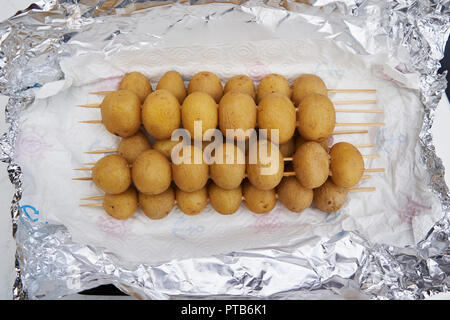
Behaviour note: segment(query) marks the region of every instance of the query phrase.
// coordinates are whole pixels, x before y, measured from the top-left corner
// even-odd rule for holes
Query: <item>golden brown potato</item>
[[[150,83],[148,79],[141,73],[137,72],[132,72],[126,74],[122,79],[119,86],[119,90],[129,90],[135,93],[138,97],[141,103],[143,103],[146,97],[152,92],[152,88]]]
[[[275,188],[280,182],[283,176],[284,168],[284,160],[283,156],[276,145],[266,140],[259,140],[258,142],[251,145],[249,151],[249,158],[247,166],[247,176],[249,181],[257,188],[261,190],[269,190]],[[262,148],[262,157],[260,154],[259,148]],[[252,159],[253,155],[257,160]],[[271,156],[272,152],[275,156]]]
[[[188,93],[189,95],[194,92],[203,92],[209,95],[214,99],[216,103],[220,103],[219,102],[223,95],[223,87],[221,82],[219,78],[214,73],[203,71],[194,75],[188,85]]]
[[[296,148],[295,147],[294,137],[282,144],[279,145],[280,152],[282,153],[283,157],[292,157],[295,152]]]
[[[309,141],[300,146],[297,150],[293,158],[293,164],[297,179],[305,188],[316,188],[323,184],[327,180],[329,173],[329,155],[318,142]]]
[[[118,154],[127,160],[128,164],[132,164],[139,155],[146,150],[151,149],[151,145],[148,139],[144,133],[139,130],[135,135],[126,138],[122,138],[118,148]]]
[[[325,84],[321,78],[315,75],[311,74],[303,74],[298,77],[294,82],[292,86],[292,99],[296,106],[303,100],[303,98],[310,94],[319,94],[327,96],[328,92]]]
[[[134,215],[138,208],[138,200],[137,193],[134,187],[130,186],[127,190],[122,193],[118,194],[105,194],[103,205],[105,211],[113,218],[122,220],[127,219]]]
[[[237,188],[245,177],[245,172],[246,168],[245,161],[245,156],[239,148],[233,144],[229,143],[224,143],[223,145],[215,149],[214,156],[216,160],[210,166],[210,176],[216,185],[224,189],[233,189]]]
[[[253,99],[254,100],[256,95],[255,92],[255,87],[253,82],[250,77],[249,77],[245,75],[236,75],[229,79],[225,86],[224,90],[224,94],[228,93],[229,92],[237,92],[246,94],[250,95]]]
[[[118,155],[112,154],[104,157],[97,161],[92,170],[92,178],[95,185],[101,189],[106,193],[113,194],[118,194],[123,192],[127,190],[131,183],[131,176],[127,161],[122,157]]]
[[[171,137],[172,132],[180,127],[181,117],[180,105],[174,95],[168,91],[160,89],[155,91],[148,96],[145,101],[142,108],[142,121],[145,128],[150,135],[159,140],[163,139],[167,139]]]
[[[175,193],[172,187],[170,187],[162,193],[155,195],[148,195],[143,193],[139,193],[139,205],[142,209],[144,213],[148,218],[153,219],[160,219],[166,217],[171,211],[175,204]]]
[[[309,207],[313,200],[313,190],[308,188],[303,187],[295,177],[284,177],[279,185],[278,184],[277,190],[278,198],[283,205],[291,211],[296,212],[300,212]]]
[[[231,214],[236,212],[240,206],[242,199],[242,190],[240,184],[237,188],[231,189],[225,189],[221,188],[214,183],[210,183],[208,186],[209,199],[212,206],[218,213],[225,215]]]
[[[132,168],[132,179],[137,189],[142,193],[153,195],[159,194],[165,191],[170,186],[172,178],[171,175],[171,167],[169,162],[166,157],[156,150],[151,149],[140,154],[135,161]]]
[[[299,104],[297,113],[298,125],[297,130],[303,138],[313,141],[322,141],[327,139],[332,133],[335,127],[336,119],[335,110],[332,102],[326,96],[318,94],[312,94],[305,97]]]
[[[334,144],[330,150],[330,160],[331,178],[335,184],[341,187],[348,188],[355,186],[360,180],[363,174],[364,168],[364,161],[361,154],[358,149],[351,144],[344,142]]]
[[[328,179],[323,185],[316,189],[314,189],[314,193],[313,202],[314,206],[320,210],[329,213],[334,212],[338,210],[343,206],[347,199],[347,194],[348,192],[346,188],[340,187],[334,184],[332,180]]]
[[[134,135],[139,130],[141,123],[141,112],[140,101],[137,95],[129,90],[120,90],[118,91],[112,92],[106,95],[100,106],[101,110],[102,122],[108,131],[116,135],[123,137],[128,137]]]
[[[233,92],[226,93],[220,101],[218,109],[219,119],[219,127],[223,134],[226,135],[226,129],[241,129],[243,130],[242,134],[237,135],[236,139],[244,139],[249,137],[245,135],[245,131],[249,129],[253,129],[256,127],[257,113],[257,108],[255,102],[249,95],[233,91]]]
[[[190,150],[190,156],[182,150],[180,150],[180,163],[177,163],[177,159],[172,158],[172,171],[173,179],[178,188],[186,192],[193,192],[199,190],[205,186],[208,180],[209,174],[209,166],[204,162],[202,150],[199,149],[194,146],[189,146]],[[195,154],[197,154],[198,161],[195,161]]]
[[[258,103],[268,94],[277,92],[284,95],[288,98],[292,97],[291,96],[291,91],[288,80],[283,76],[279,74],[268,74],[261,80],[258,86],[257,91],[257,99]]]
[[[182,104],[187,94],[185,86],[182,78],[180,74],[176,71],[167,71],[161,78],[158,83],[156,88],[157,90],[164,89],[170,91],[178,100],[180,105]]]
[[[296,150],[303,144],[309,141],[309,140],[304,139],[302,136],[298,135],[296,136],[295,137],[295,150]],[[326,139],[322,141],[315,141],[318,142],[324,149],[324,150],[328,152],[328,139]]]
[[[267,129],[267,135],[268,139],[273,140],[271,129],[278,130],[279,139],[278,143],[283,144],[293,137],[296,127],[296,110],[289,98],[280,93],[273,93],[265,96],[260,102],[257,109],[257,122],[259,129]]]
[[[155,141],[152,148],[160,152],[169,160],[171,160],[171,155],[173,148],[181,141],[173,141],[170,139],[166,139],[162,140],[159,140]]]
[[[190,192],[186,192],[176,188],[176,198],[177,204],[180,210],[184,213],[188,215],[195,215],[200,213],[204,210],[208,203],[208,196],[206,186],[196,191]]]
[[[276,196],[275,189],[263,190],[258,189],[246,180],[243,185],[243,190],[244,202],[247,208],[251,211],[258,214],[270,212],[276,205]]]
[[[182,106],[181,110],[181,114],[182,122],[184,129],[188,130],[192,138],[194,138],[194,121],[201,121],[202,139],[206,130],[211,129],[216,129],[218,122],[218,111],[217,105],[214,100],[207,94],[203,92],[195,92],[188,95],[185,99]]]

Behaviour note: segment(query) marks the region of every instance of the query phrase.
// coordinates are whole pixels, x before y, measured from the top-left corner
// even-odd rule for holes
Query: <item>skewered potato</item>
[[[188,85],[188,94],[195,92],[201,92],[205,93],[209,95],[214,99],[216,103],[220,103],[219,102],[223,95],[223,87],[221,82],[219,78],[215,74],[210,72],[203,71],[194,75]]]
[[[215,160],[210,166],[210,177],[218,186],[224,189],[233,189],[237,188],[245,177],[245,172],[246,168],[245,163],[245,156],[239,148],[233,144],[229,143],[225,143],[216,149],[214,154]]]
[[[296,136],[295,137],[295,150],[296,150],[303,144],[309,141],[305,139],[302,136],[298,135]],[[326,139],[322,141],[315,141],[318,142],[324,149],[324,150],[328,152],[328,139]]]
[[[182,78],[180,74],[176,71],[167,71],[161,78],[158,83],[156,88],[157,90],[164,89],[170,91],[178,100],[180,105],[182,104],[187,94],[185,86]]]
[[[303,74],[298,77],[294,82],[292,86],[292,99],[296,106],[309,94],[319,94],[327,96],[328,92],[325,84],[321,78],[315,75],[311,74]]]
[[[338,186],[329,178],[323,185],[316,189],[314,191],[313,203],[315,207],[324,212],[330,213],[339,210],[343,206],[347,199],[347,194],[348,192],[346,188],[340,187]]]
[[[138,97],[141,103],[143,103],[146,97],[152,92],[152,88],[150,83],[148,79],[141,73],[137,72],[132,72],[126,74],[122,79],[119,86],[119,90],[129,90],[135,93]]]
[[[141,114],[140,101],[137,95],[129,90],[118,90],[110,93],[105,97],[100,106],[101,110],[102,122],[107,130],[113,134],[123,137],[128,137],[134,135],[139,130],[141,123]]]
[[[279,149],[283,156],[284,157],[292,157],[295,152],[296,149],[295,144],[295,138],[293,137],[286,142],[282,144],[279,145]]]
[[[292,97],[291,96],[291,91],[289,83],[285,77],[279,74],[268,74],[261,80],[258,86],[257,91],[257,99],[258,103],[268,94],[277,92],[284,95],[288,98]]]
[[[313,190],[308,188],[303,187],[295,177],[284,177],[279,185],[278,184],[277,190],[278,198],[285,207],[291,211],[296,212],[300,212],[309,207],[313,200]]]
[[[360,180],[364,171],[364,161],[359,150],[350,143],[341,142],[334,144],[330,150],[330,160],[331,178],[335,184],[341,187],[349,188],[355,186]]]
[[[250,95],[254,100],[256,95],[255,92],[255,87],[253,81],[248,76],[244,75],[236,75],[229,79],[225,86],[224,90],[224,94],[228,93],[229,92],[237,92],[246,94]]]
[[[225,189],[221,188],[213,183],[208,184],[208,189],[209,199],[211,204],[214,209],[221,214],[226,215],[231,214],[237,211],[242,201],[242,189],[240,185],[233,189]]]
[[[259,129],[267,129],[267,138],[273,141],[271,129],[278,130],[279,142],[281,144],[286,142],[293,137],[296,127],[296,111],[294,106],[288,97],[280,93],[272,93],[266,95],[260,102],[257,109],[257,121]]]
[[[138,208],[138,197],[135,188],[131,186],[126,191],[119,194],[105,194],[103,205],[106,212],[113,218],[122,220],[127,219],[134,215]]]
[[[132,164],[139,155],[146,150],[151,149],[151,145],[148,139],[144,133],[139,130],[135,135],[126,138],[122,138],[118,148],[118,154],[127,160],[128,164]]]
[[[182,106],[181,111],[182,124],[184,129],[188,130],[192,138],[194,138],[194,121],[201,121],[202,139],[204,134],[208,129],[216,129],[218,122],[218,114],[217,105],[214,100],[211,96],[203,92],[195,92],[188,95],[185,99]]]
[[[148,133],[156,139],[166,139],[170,138],[173,131],[180,127],[181,118],[180,105],[174,95],[168,91],[163,89],[155,91],[148,96],[145,101],[142,108],[142,121],[144,126]]]
[[[275,207],[276,203],[276,194],[274,189],[264,190],[260,190],[253,186],[250,182],[246,180],[243,185],[243,190],[244,202],[247,208],[251,211],[255,213],[267,213],[271,211]]]
[[[162,193],[155,195],[148,195],[143,193],[139,193],[138,200],[139,198],[139,205],[142,209],[144,213],[148,218],[153,219],[160,219],[166,217],[171,211],[175,204],[175,193],[172,187],[170,187]]]
[[[171,160],[171,155],[173,148],[181,141],[174,141],[170,139],[166,139],[162,140],[159,140],[155,141],[152,148],[162,153],[167,159]]]
[[[276,145],[267,140],[258,140],[258,142],[250,145],[249,153],[250,157],[247,166],[247,176],[252,185],[261,190],[269,190],[275,188],[279,183],[283,177],[284,165],[284,161],[283,156]],[[251,159],[252,155],[256,156],[256,159]],[[260,154],[260,148],[262,154]],[[274,155],[272,158],[272,152]]]
[[[178,188],[186,192],[193,192],[202,189],[206,184],[208,180],[209,170],[209,166],[204,162],[202,150],[194,146],[189,146],[180,150],[179,156],[180,163],[177,165],[176,159],[172,159],[172,171],[173,179]],[[183,151],[190,148],[190,155],[186,152]],[[198,158],[198,163],[195,163],[195,158]]]
[[[101,189],[106,193],[111,194],[119,194],[127,190],[131,183],[131,176],[127,161],[122,157],[118,155],[112,154],[114,155],[108,155],[97,161],[92,170],[92,178],[95,185]]]
[[[133,182],[138,190],[142,193],[153,195],[162,193],[170,186],[172,177],[171,176],[171,167],[169,162],[166,157],[156,150],[151,149],[140,154],[135,161],[131,170]]]
[[[176,198],[177,204],[180,210],[184,213],[188,215],[195,215],[200,213],[204,210],[208,203],[208,196],[206,186],[200,189],[192,192],[186,192],[179,189],[176,190]]]
[[[318,94],[310,94],[303,99],[299,104],[297,113],[298,121],[298,131],[302,137],[308,140],[319,141],[326,140],[332,133],[335,127],[336,119],[335,110],[332,102],[326,96]]]
[[[297,150],[293,158],[293,164],[297,179],[305,188],[316,188],[323,184],[326,181],[329,174],[329,155],[318,142],[309,141],[300,146]]]

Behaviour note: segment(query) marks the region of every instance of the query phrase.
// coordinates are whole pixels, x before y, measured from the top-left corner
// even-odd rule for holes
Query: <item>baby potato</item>
[[[104,157],[97,161],[92,170],[92,177],[94,184],[106,193],[111,194],[119,194],[127,190],[131,183],[131,174],[128,165],[127,161],[122,157],[118,155],[112,154]]]
[[[295,177],[284,177],[279,185],[278,184],[277,190],[278,198],[285,207],[291,211],[296,212],[300,212],[309,207],[313,200],[313,190],[308,188],[303,187]]]
[[[127,219],[134,215],[138,208],[138,197],[135,188],[131,186],[125,191],[119,194],[110,194],[106,193],[104,198],[103,205],[105,212],[115,219],[123,220]]]
[[[309,141],[305,139],[302,136],[298,135],[296,136],[295,137],[295,150],[296,150],[303,144]],[[318,142],[324,149],[324,150],[328,152],[328,139],[326,139],[322,141],[315,141]]]
[[[228,93],[229,92],[237,92],[246,94],[250,95],[254,100],[256,95],[255,92],[255,87],[253,82],[250,77],[249,77],[245,75],[236,75],[229,79],[224,88],[224,94]]]
[[[293,83],[292,88],[292,99],[295,105],[298,105],[307,95],[312,94],[319,94],[327,96],[328,92],[325,84],[321,78],[315,75],[311,74],[303,74],[298,77]]]
[[[329,178],[323,185],[316,189],[314,191],[313,203],[315,207],[324,212],[330,213],[339,210],[343,206],[347,199],[347,194],[348,192],[346,188],[340,187],[338,186]]]
[[[330,150],[330,162],[331,178],[336,185],[341,187],[348,188],[355,186],[360,180],[363,174],[364,168],[364,161],[359,150],[350,143],[340,142],[332,146]]]
[[[180,74],[176,71],[168,71],[162,76],[157,85],[156,89],[158,90],[163,89],[167,90],[173,94],[178,100],[180,105],[182,104],[187,94],[185,86],[182,78]]]
[[[218,109],[219,123],[219,127],[223,134],[226,135],[226,129],[243,129],[242,135],[236,132],[237,136],[236,138],[241,140],[249,137],[245,135],[245,131],[249,129],[253,129],[256,127],[257,113],[257,108],[253,99],[247,94],[232,91],[225,94],[220,101]]]
[[[233,189],[237,188],[245,177],[245,172],[246,168],[245,161],[245,155],[238,147],[230,143],[225,143],[216,149],[214,154],[215,160],[210,166],[210,176],[216,185],[224,189]]]
[[[107,130],[113,134],[123,137],[128,137],[134,135],[139,129],[141,125],[141,114],[140,101],[137,95],[129,90],[118,90],[120,91],[111,92],[105,97],[100,106],[101,110],[102,122]]]
[[[260,102],[257,109],[257,122],[259,129],[267,129],[267,135],[268,139],[272,140],[272,129],[278,130],[279,142],[281,144],[286,142],[293,137],[296,127],[296,111],[294,106],[288,97],[280,93],[272,93],[266,95]]]
[[[170,186],[172,178],[171,175],[171,167],[169,162],[166,157],[156,150],[151,149],[143,152],[137,158],[134,163],[131,171],[134,184],[139,191],[146,194],[153,195],[159,194],[165,191]]]
[[[247,208],[251,211],[258,214],[267,213],[271,211],[275,207],[276,203],[276,196],[275,189],[263,190],[258,189],[252,185],[249,181],[246,180],[243,185],[243,190],[244,202]]]
[[[141,73],[137,72],[132,72],[126,74],[122,79],[119,85],[119,90],[129,90],[135,93],[138,97],[141,103],[143,103],[146,97],[152,92],[152,88],[150,83],[148,79]]]
[[[209,95],[214,99],[216,103],[220,103],[219,102],[223,95],[223,87],[221,82],[219,78],[213,73],[205,71],[201,71],[194,75],[188,85],[188,94],[195,92],[203,92]]]
[[[257,99],[258,103],[267,95],[271,93],[275,93],[276,92],[284,95],[288,98],[292,97],[291,96],[291,91],[288,80],[283,76],[279,74],[268,74],[261,80],[258,86],[257,91]]]
[[[204,162],[202,150],[194,146],[185,147],[179,152],[180,161],[178,165],[176,159],[172,158],[172,171],[173,179],[178,188],[186,192],[193,192],[202,189],[207,183],[209,176],[209,166]],[[190,156],[187,152],[183,152],[188,148],[190,148]],[[195,155],[197,153],[198,163],[195,163]]]
[[[247,166],[247,176],[252,185],[261,190],[269,190],[275,188],[280,182],[283,176],[284,168],[284,160],[283,156],[276,145],[266,140],[259,140],[258,142],[251,145],[249,151],[249,160]],[[262,148],[261,155],[259,150]],[[274,156],[271,156],[273,152]]]
[[[142,108],[142,121],[144,126],[148,133],[156,139],[167,139],[171,137],[173,131],[179,128],[181,120],[180,104],[173,94],[166,90],[161,89],[153,92],[146,98]]]
[[[155,195],[148,195],[143,193],[139,193],[138,197],[139,201],[139,205],[142,209],[144,213],[148,218],[156,220],[161,219],[167,216],[175,205],[175,193],[172,187],[170,187],[162,193]]]
[[[127,160],[128,164],[133,164],[136,158],[143,152],[151,148],[151,144],[146,136],[142,131],[138,131],[135,135],[126,138],[122,138],[118,148],[118,154]]]
[[[216,129],[218,122],[218,114],[217,105],[214,100],[211,96],[203,92],[195,92],[188,95],[185,99],[182,106],[181,110],[181,114],[182,124],[184,129],[188,130],[192,138],[194,138],[194,121],[201,121],[202,139],[204,134],[208,129]]]
[[[279,145],[279,149],[283,156],[284,157],[292,157],[295,152],[296,148],[295,147],[294,137],[284,143]]]
[[[192,192],[186,192],[176,188],[176,198],[177,204],[180,210],[184,213],[188,215],[196,215],[200,213],[204,210],[208,203],[208,196],[206,186],[200,189]]]
[[[162,153],[167,159],[171,160],[171,155],[173,148],[181,141],[174,141],[170,139],[166,139],[162,140],[159,140],[155,141],[152,148]]]
[[[213,208],[219,213],[225,215],[231,214],[236,212],[240,206],[242,199],[242,189],[240,185],[233,189],[225,189],[221,188],[213,183],[209,183],[208,188],[209,200]]]
[[[327,179],[329,175],[329,155],[318,142],[309,141],[299,147],[294,155],[293,160],[294,170],[296,174],[296,177],[303,187],[308,188],[316,188],[323,184]]]
[[[299,104],[297,113],[298,123],[298,131],[302,137],[308,140],[319,141],[326,140],[332,133],[335,127],[336,119],[335,110],[332,102],[326,96],[318,94],[310,94],[303,99]]]

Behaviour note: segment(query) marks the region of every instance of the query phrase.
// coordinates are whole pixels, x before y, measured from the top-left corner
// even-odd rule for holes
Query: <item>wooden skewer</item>
[[[385,126],[385,123],[336,123],[335,126],[363,126],[374,127],[378,127]]]
[[[373,168],[371,169],[365,169],[364,172],[367,173],[383,172],[385,172],[385,168]]]
[[[104,199],[104,196],[100,196],[102,195],[98,196],[96,196],[84,198],[80,199],[82,200],[100,200]]]
[[[376,104],[377,101],[375,100],[343,100],[341,101],[333,101],[333,104],[336,105],[345,105],[362,104]]]
[[[103,207],[103,203],[93,203],[91,204],[80,204],[81,207]]]
[[[379,114],[380,113],[384,113],[384,110],[378,109],[369,110],[359,109],[335,109],[335,112],[342,113],[375,113]]]
[[[98,103],[93,103],[91,104],[77,105],[78,107],[89,108],[100,108],[100,104]]]
[[[345,130],[343,131],[336,131],[331,134],[331,135],[335,135],[350,134],[363,134],[368,133],[368,130]]]
[[[84,177],[80,178],[72,178],[72,180],[88,181],[92,180],[92,177]]]
[[[381,156],[377,154],[372,154],[374,155],[362,155],[363,158],[378,158]],[[286,157],[285,156],[284,161],[288,162],[286,161],[293,161],[293,157]]]
[[[367,148],[372,147],[375,145],[371,144],[355,144],[354,146],[358,148]]]
[[[377,189],[374,187],[363,187],[359,188],[349,189],[348,192],[363,192],[370,191],[374,191]]]
[[[118,149],[105,149],[103,150],[97,150],[86,152],[84,153],[89,154],[94,154],[111,153],[118,152]]]
[[[327,91],[330,93],[376,93],[376,89],[328,89]]]
[[[102,120],[86,120],[84,121],[79,121],[79,123],[95,124],[101,124],[102,122]]]
[[[90,94],[101,95],[106,95],[115,91],[99,91],[97,92],[90,92]]]

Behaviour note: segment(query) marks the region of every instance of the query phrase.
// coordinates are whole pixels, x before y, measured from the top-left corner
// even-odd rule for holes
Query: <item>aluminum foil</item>
[[[98,23],[112,24],[123,16],[132,17],[139,12],[137,19],[155,19],[152,6],[161,5],[179,6],[181,11],[186,7],[203,3],[198,1],[176,3],[160,1],[141,1],[44,0],[36,3],[0,25],[0,92],[10,97],[6,110],[6,120],[10,127],[0,140],[0,159],[8,164],[9,177],[15,188],[11,208],[13,235],[17,243],[16,260],[17,277],[13,289],[15,299],[50,299],[64,296],[103,284],[112,283],[125,292],[138,298],[162,299],[190,297],[203,298],[361,298],[384,299],[422,299],[449,290],[450,258],[449,236],[450,230],[450,193],[444,181],[444,169],[434,150],[431,131],[435,109],[446,86],[445,76],[437,73],[450,30],[450,0],[393,0],[389,1],[359,0],[264,1],[252,0],[235,5],[228,10],[240,10],[254,17],[247,22],[262,24],[274,30],[290,19],[290,12],[297,12],[323,38],[332,39],[341,46],[358,54],[371,54],[387,51],[398,63],[397,69],[404,74],[415,72],[420,74],[420,94],[425,112],[420,139],[422,145],[421,158],[429,173],[429,188],[441,200],[443,217],[417,245],[402,248],[369,243],[355,232],[343,232],[330,238],[313,237],[284,247],[261,248],[202,258],[176,260],[156,266],[127,264],[105,250],[75,243],[64,226],[41,223],[19,208],[19,203],[22,195],[21,168],[14,160],[14,145],[18,130],[18,120],[21,111],[33,102],[33,89],[63,78],[58,59],[68,51],[62,49],[69,40]],[[117,50],[120,45],[112,33],[100,44],[95,41],[81,48],[85,50]],[[222,19],[223,15],[217,17],[213,6],[207,16],[192,10],[181,19],[200,19],[207,23],[211,19]],[[164,30],[153,33],[155,46],[164,37]],[[121,19],[120,26],[125,27],[134,20]],[[173,21],[166,31],[180,21]]]

